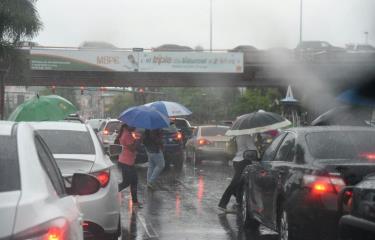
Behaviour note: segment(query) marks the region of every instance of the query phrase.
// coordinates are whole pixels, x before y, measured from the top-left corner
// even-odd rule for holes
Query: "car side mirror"
[[[91,175],[82,173],[75,173],[72,178],[71,188],[68,190],[69,194],[74,195],[88,195],[96,193],[100,188],[100,183],[97,179],[97,178]]]
[[[123,146],[118,144],[112,144],[110,145],[109,146],[107,152],[109,156],[113,157],[114,156],[118,156],[122,153],[123,149]]]
[[[244,151],[243,155],[243,159],[245,160],[254,161],[259,161],[258,154],[259,153],[255,150],[248,150]]]

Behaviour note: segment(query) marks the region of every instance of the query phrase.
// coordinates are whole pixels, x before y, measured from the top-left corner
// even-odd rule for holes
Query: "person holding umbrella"
[[[292,123],[278,114],[261,110],[259,111],[237,117],[230,130],[227,131],[226,135],[232,136],[236,136],[237,151],[235,156],[233,159],[234,175],[231,182],[228,186],[221,198],[217,208],[226,213],[231,213],[235,211],[226,209],[232,195],[236,197],[236,204],[242,204],[242,191],[241,178],[242,172],[247,165],[251,164],[251,161],[243,159],[243,153],[247,150],[254,150],[259,151],[259,147],[256,146],[254,137],[258,137],[257,142],[261,142],[260,133],[261,133],[289,126]]]
[[[136,169],[134,165],[135,164],[137,139],[133,137],[133,133],[135,129],[134,127],[130,127],[126,123],[122,124],[122,125],[118,135],[114,143],[120,143],[123,147],[123,151],[119,156],[118,163],[121,169],[122,175],[122,181],[119,185],[119,192],[126,188],[130,185],[130,190],[132,198],[133,207],[141,208],[143,206],[138,202],[137,192],[138,178]]]
[[[147,175],[147,186],[152,189],[156,188],[155,187],[155,182],[164,168],[165,166],[165,162],[163,152],[163,138],[161,129],[156,129],[152,130],[146,130],[144,140],[143,138],[143,143],[145,147],[148,158],[149,165]]]

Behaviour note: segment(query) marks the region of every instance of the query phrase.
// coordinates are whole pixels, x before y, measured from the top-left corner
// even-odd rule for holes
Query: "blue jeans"
[[[162,152],[161,151],[158,153],[153,153],[147,152],[148,160],[149,163],[147,175],[147,182],[151,184],[155,182],[155,181],[158,177],[164,168],[165,166],[165,162],[164,157]]]

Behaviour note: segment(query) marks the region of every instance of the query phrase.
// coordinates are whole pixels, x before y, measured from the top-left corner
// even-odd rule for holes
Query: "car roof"
[[[310,126],[308,127],[299,127],[295,128],[285,129],[286,132],[294,132],[298,134],[304,134],[314,132],[318,132],[337,131],[375,131],[375,128],[371,127],[348,126]]]
[[[210,127],[218,127],[221,128],[219,127],[224,128],[230,128],[228,126],[222,125],[199,125],[201,126],[197,126],[201,128]]]
[[[6,136],[10,136],[12,132],[12,129],[15,124],[14,122],[6,121],[0,121],[0,135]]]
[[[107,122],[120,122],[120,120],[116,119],[106,119]]]
[[[33,127],[37,130],[60,130],[77,131],[88,132],[87,127],[85,124],[72,122],[59,122],[47,121],[45,122],[35,122],[31,123]]]

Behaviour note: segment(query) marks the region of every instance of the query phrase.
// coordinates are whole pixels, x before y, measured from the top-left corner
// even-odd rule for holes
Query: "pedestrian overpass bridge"
[[[303,87],[316,82],[325,83],[330,88],[341,89],[352,85],[375,76],[375,53],[348,53],[344,52],[332,54],[320,53],[297,55],[292,51],[283,50],[275,51],[255,51],[242,53],[236,52],[164,52],[116,49],[115,50],[101,49],[53,48],[46,48],[20,49],[20,61],[11,68],[4,81],[4,85],[41,86],[79,86],[154,87],[241,87],[268,86],[283,87],[291,84]]]

